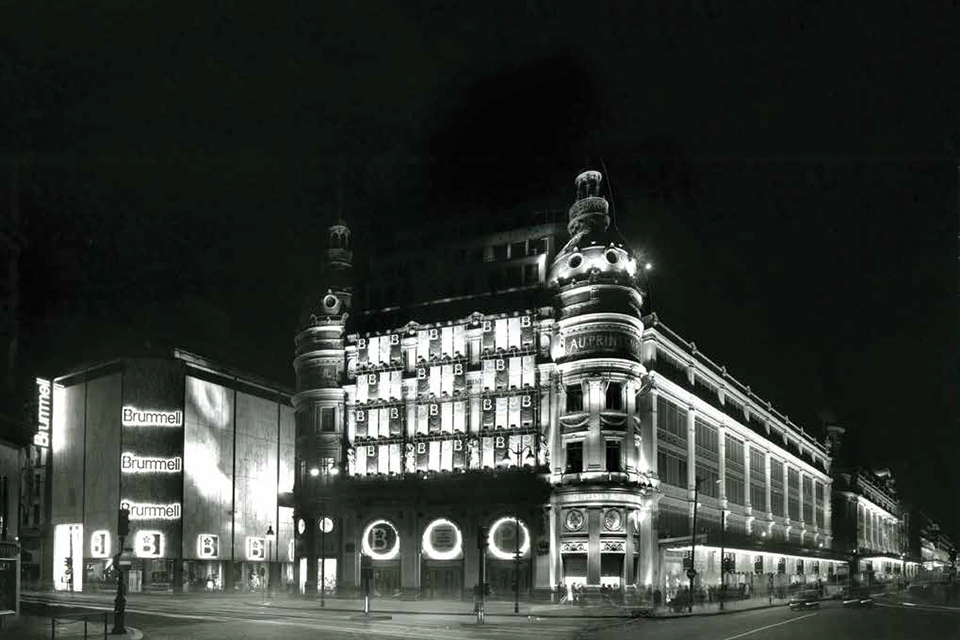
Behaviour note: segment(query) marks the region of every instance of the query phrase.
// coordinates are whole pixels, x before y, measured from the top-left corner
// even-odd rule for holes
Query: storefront
[[[56,378],[53,385],[51,445],[53,459],[51,513],[54,530],[53,570],[55,589],[78,591],[113,590],[117,581],[113,560],[121,545],[117,535],[119,508],[129,511],[129,533],[124,542],[134,556],[127,578],[130,592],[255,591],[265,588],[270,579],[294,583],[289,550],[293,540],[294,420],[288,392],[178,349],[160,355],[117,359]]]

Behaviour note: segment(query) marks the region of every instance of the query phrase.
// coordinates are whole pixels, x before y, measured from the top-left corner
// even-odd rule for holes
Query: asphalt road
[[[372,620],[362,620],[356,611],[280,608],[260,605],[250,600],[166,597],[161,596],[148,599],[133,597],[128,605],[126,624],[141,630],[147,640],[185,639],[212,640],[259,640],[281,638],[297,640],[339,638],[355,640],[359,638],[459,638],[518,639],[549,638],[553,640],[573,640],[579,632],[609,622],[605,620],[489,615],[485,625],[478,627],[472,615],[412,613],[390,612],[390,619],[378,619],[376,609]],[[83,596],[68,598],[57,596],[25,599],[22,612],[36,616],[69,615],[84,612],[112,611],[112,600],[106,596]],[[468,613],[472,605],[464,602],[461,608]]]
[[[416,639],[479,638],[573,640],[771,640],[834,639],[867,640],[960,639],[960,609],[948,610],[922,606],[904,606],[897,600],[878,601],[872,609],[843,609],[838,602],[825,602],[816,611],[790,612],[786,607],[684,618],[623,620],[501,616],[488,616],[488,624],[478,628],[471,616],[453,613],[391,613],[391,619],[359,620],[357,612],[264,606],[249,599],[158,596],[132,599],[128,609],[127,623],[143,631],[148,640],[186,639],[235,640],[345,638],[399,638]],[[112,599],[107,596],[84,595],[70,598],[59,596],[26,599],[24,613],[43,616],[112,610]],[[37,638],[50,636],[39,632]]]
[[[724,615],[701,616],[673,619],[645,619],[630,621],[585,633],[582,637],[586,640],[758,640],[916,640],[920,639],[945,640],[960,638],[960,611],[901,605],[896,600],[878,601],[872,609],[845,609],[836,601],[825,602],[816,610],[790,612],[787,607],[740,612]]]

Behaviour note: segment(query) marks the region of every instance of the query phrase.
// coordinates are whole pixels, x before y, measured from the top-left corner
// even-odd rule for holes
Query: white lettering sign
[[[42,447],[50,447],[51,395],[51,384],[49,380],[36,378],[36,382],[38,395],[38,401],[37,432],[34,437],[34,445]]]
[[[135,503],[125,500],[121,500],[121,508],[129,509],[129,516],[130,520],[143,520],[154,519],[173,520],[180,519],[181,515],[181,503],[161,504]]]
[[[104,530],[99,530],[91,533],[91,556],[97,558],[105,558],[110,556],[110,535],[108,531]]]
[[[122,426],[148,426],[183,427],[183,416],[182,411],[178,410],[174,411],[156,411],[142,410],[132,406],[125,406],[122,410]]]
[[[151,531],[141,530],[135,535],[134,551],[137,557],[160,557],[163,555],[164,537],[162,533],[158,531]]]
[[[168,458],[152,457],[143,457],[137,456],[131,453],[123,453],[121,457],[121,471],[124,473],[177,473],[182,471],[182,459],[179,457]]]
[[[266,557],[266,546],[264,538],[254,537],[247,537],[246,541],[247,559],[255,561],[260,560],[264,560]]]
[[[197,541],[197,554],[199,558],[218,558],[219,554],[219,536],[214,534],[199,534]]]

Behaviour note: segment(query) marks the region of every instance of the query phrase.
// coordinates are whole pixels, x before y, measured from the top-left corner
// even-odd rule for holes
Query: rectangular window
[[[662,449],[658,449],[658,473],[661,481],[672,486],[683,488],[687,488],[688,484],[687,471],[687,462],[686,457],[682,457],[673,452]]]
[[[750,490],[751,508],[759,512],[764,512],[767,510],[766,499],[766,487],[765,458],[764,453],[751,447],[750,456]]]
[[[696,475],[701,481],[699,487],[700,494],[716,498],[719,498],[719,441],[717,429],[700,418],[695,418],[695,437]]]
[[[802,481],[802,497],[803,521],[808,524],[813,524],[813,492],[812,481],[809,476],[803,476]]]
[[[606,462],[606,470],[609,472],[617,472],[621,471],[621,459],[620,455],[621,449],[621,444],[620,440],[607,440],[605,444]]]
[[[621,383],[611,382],[607,385],[605,403],[606,410],[611,411],[623,411],[623,392]]]
[[[540,282],[539,269],[539,263],[532,263],[524,266],[524,284],[527,285],[537,284]]]
[[[770,484],[771,502],[770,510],[775,516],[782,517],[784,513],[784,497],[783,474],[783,466],[782,462],[774,458],[770,458],[770,476],[769,480]]]
[[[571,441],[566,444],[566,473],[578,473],[583,471],[583,441]]]
[[[815,502],[814,506],[816,522],[816,526],[824,527],[824,485],[818,482],[814,483],[815,491]]]
[[[658,432],[663,432],[681,440],[684,447],[687,439],[687,410],[678,407],[661,396],[658,396],[657,403],[657,422]]]
[[[791,520],[799,521],[801,516],[800,509],[800,479],[798,470],[793,468],[788,468],[788,484],[787,488],[788,508],[788,515]]]
[[[521,257],[526,256],[526,241],[522,241],[518,242],[510,243],[510,258],[515,259]]]
[[[583,392],[581,384],[575,384],[573,385],[568,385],[566,389],[566,410],[568,413],[579,412],[583,411]]]
[[[34,495],[39,497],[41,490],[41,476],[38,472],[34,477]]]
[[[320,431],[324,433],[335,432],[335,408],[321,408],[320,413]]]
[[[729,502],[739,505],[745,505],[744,450],[743,443],[727,434],[725,438],[725,461],[726,467],[725,471],[726,497]]]
[[[33,518],[34,526],[40,525],[40,504],[33,504]]]
[[[508,259],[508,245],[506,244],[493,245],[493,257],[494,261],[504,261]]]

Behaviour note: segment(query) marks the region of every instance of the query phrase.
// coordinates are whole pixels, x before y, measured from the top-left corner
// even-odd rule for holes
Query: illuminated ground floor
[[[296,581],[300,592],[315,593],[323,581],[328,592],[355,594],[361,590],[361,558],[370,557],[373,592],[380,597],[430,598],[471,597],[482,576],[494,596],[512,597],[518,586],[520,597],[550,598],[580,587],[592,593],[604,587],[626,594],[651,594],[656,590],[664,600],[689,584],[690,538],[660,538],[656,494],[650,488],[594,485],[537,486],[533,473],[507,472],[492,474],[482,488],[469,485],[483,478],[436,477],[339,485],[346,500],[332,498],[296,510],[297,544]],[[722,550],[714,534],[697,535],[695,589],[720,588],[720,556],[727,558],[724,581],[728,589],[741,590],[747,595],[798,588],[802,585],[842,584],[848,582],[848,559],[825,549],[730,537]],[[540,492],[542,503],[523,499]]]

